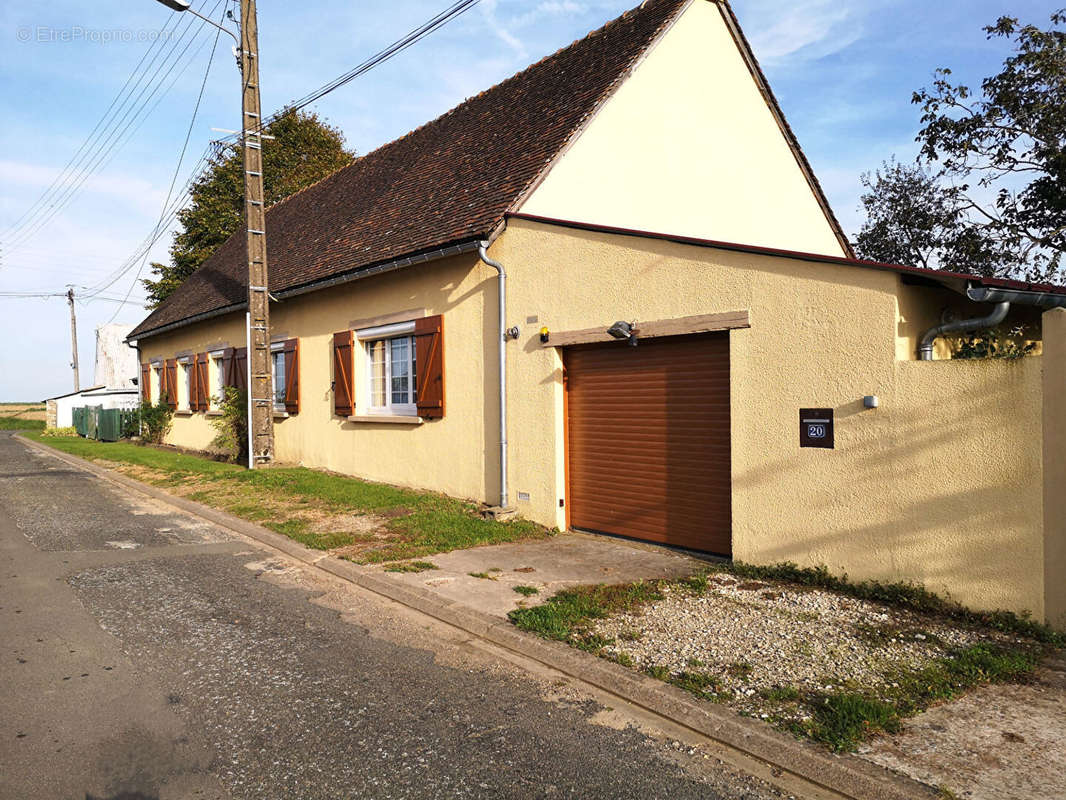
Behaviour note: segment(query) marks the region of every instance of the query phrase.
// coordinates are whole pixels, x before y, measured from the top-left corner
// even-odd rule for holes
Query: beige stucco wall
[[[1044,340],[1043,375],[1044,415],[1044,487],[1045,533],[1043,553],[1046,594],[1046,615],[1049,621],[1061,629],[1066,629],[1066,309],[1055,309],[1045,313],[1043,319]]]
[[[373,277],[271,306],[272,339],[300,338],[300,413],[275,421],[276,453],[279,462],[309,465],[390,483],[435,489],[458,497],[480,499],[491,495],[498,480],[495,410],[484,403],[485,364],[495,364],[495,271],[480,264],[474,254]],[[332,335],[338,331],[365,326],[376,318],[401,312],[408,318],[444,314],[447,399],[447,416],[418,425],[400,425],[377,422],[350,422],[333,415],[332,378]],[[202,352],[220,345],[244,346],[244,314],[238,314],[142,341],[142,359],[154,357],[170,358],[181,352]],[[205,414],[176,416],[167,442],[188,447],[205,447],[215,435]],[[356,370],[357,395],[366,389],[361,349],[357,348]],[[486,292],[492,307],[489,320],[483,315]]]
[[[898,338],[911,338],[901,321],[904,293],[897,273],[574,230],[514,219],[489,252],[506,265],[510,276],[508,325],[520,327],[520,337],[508,344],[511,500],[523,515],[551,527],[566,525],[562,360],[558,349],[542,347],[537,334],[543,325],[556,332],[608,325],[618,319],[645,321],[747,309],[752,327],[730,332],[734,556],[747,561],[822,564],[858,579],[915,580],[975,607],[1044,613],[1044,556],[1056,550],[1044,540],[1041,360],[923,363],[901,359]],[[359,281],[272,306],[274,337],[301,339],[301,412],[276,424],[277,458],[396,484],[418,486],[494,503],[497,499],[496,348],[495,272],[468,255]],[[416,426],[347,422],[332,414],[331,336],[385,315],[442,314],[445,318],[447,416]],[[145,357],[166,357],[244,342],[243,314],[143,341]],[[798,448],[798,409],[802,407],[833,407],[836,415],[836,450]],[[171,443],[202,447],[212,434],[204,414],[175,418]],[[882,407],[864,411],[862,397],[877,394]],[[366,387],[362,367],[357,365],[357,393]]]
[[[890,272],[730,252],[513,221],[491,252],[510,269],[512,324],[537,316],[510,349],[512,488],[531,495],[518,509],[541,522],[564,525],[566,513],[557,506],[565,492],[563,440],[559,421],[562,417],[561,361],[557,350],[540,348],[537,332],[542,324],[557,332],[607,325],[618,319],[644,321],[748,309],[752,327],[730,333],[734,558],[763,563],[791,560],[808,566],[823,564],[858,579],[915,580],[972,606],[1044,613],[1041,575],[1042,545],[1040,359],[1012,362],[898,362],[894,333],[899,329],[899,278]],[[798,448],[798,408],[835,408],[837,448],[832,450]],[[864,411],[861,398],[878,394],[882,407]]]
[[[602,108],[520,209],[541,216],[833,255],[844,253],[731,36],[716,2],[695,0]]]

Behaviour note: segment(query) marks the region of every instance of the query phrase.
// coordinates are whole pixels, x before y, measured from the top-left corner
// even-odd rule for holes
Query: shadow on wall
[[[915,581],[973,607],[1043,612],[1042,562],[1043,534],[1042,491],[1041,362],[1035,358],[1016,362],[902,362],[897,364],[896,389],[879,409],[861,410],[861,400],[837,408],[836,450],[801,450],[795,441],[786,456],[734,474],[734,492],[745,518],[733,534],[750,540],[741,544],[742,558],[766,563],[793,561],[808,565],[824,564],[853,578]]]

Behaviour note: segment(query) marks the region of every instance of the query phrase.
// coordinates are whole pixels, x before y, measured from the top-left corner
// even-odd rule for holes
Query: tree
[[[889,263],[906,264],[989,276],[1017,272],[1022,266],[1015,253],[999,245],[969,221],[963,205],[953,188],[942,185],[937,175],[920,163],[902,164],[892,159],[872,174],[864,173],[860,178],[867,191],[861,198],[867,219],[856,239],[856,250],[864,258]]]
[[[240,144],[230,144],[213,158],[205,171],[192,185],[190,203],[177,214],[182,230],[175,234],[170,251],[171,264],[152,263],[151,267],[155,277],[143,280],[151,307],[156,307],[179,287],[218,247],[243,226],[243,171]],[[355,156],[345,149],[342,133],[319,119],[315,113],[296,112],[284,115],[267,126],[265,133],[276,138],[263,140],[263,173],[266,202],[269,206],[305,188],[350,163]]]
[[[1006,16],[984,29],[988,39],[1005,38],[1013,43],[1013,54],[1006,58],[1001,72],[984,80],[978,97],[968,87],[950,83],[950,69],[937,70],[932,88],[915,92],[911,101],[922,108],[919,157],[913,167],[888,162],[872,176],[862,176],[868,192],[861,198],[868,217],[857,239],[858,250],[864,257],[898,260],[988,275],[1019,277],[1032,281],[1061,281],[1066,251],[1066,34],[1066,8],[1051,15],[1051,26],[1047,31]]]

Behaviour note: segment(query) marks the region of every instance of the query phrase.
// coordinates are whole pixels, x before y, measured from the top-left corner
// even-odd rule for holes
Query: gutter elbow
[[[967,319],[941,324],[926,331],[921,338],[918,350],[918,358],[922,361],[933,361],[933,348],[936,339],[948,333],[957,333],[988,329],[1000,324],[1006,317],[1010,309],[1011,303],[1004,301],[996,304],[992,311],[986,316]]]

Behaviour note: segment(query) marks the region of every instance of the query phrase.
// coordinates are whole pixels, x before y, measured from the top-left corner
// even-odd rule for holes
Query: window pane
[[[368,352],[371,368],[371,379],[370,383],[371,397],[370,403],[372,407],[383,407],[387,404],[385,383],[386,379],[386,359],[385,340],[379,340],[368,343]]]
[[[284,405],[285,399],[285,355],[284,351],[278,351],[273,353],[273,363],[275,395],[275,405]]]
[[[391,404],[405,404],[410,403],[409,390],[409,376],[410,372],[409,357],[409,339],[405,337],[390,340],[391,350]]]

